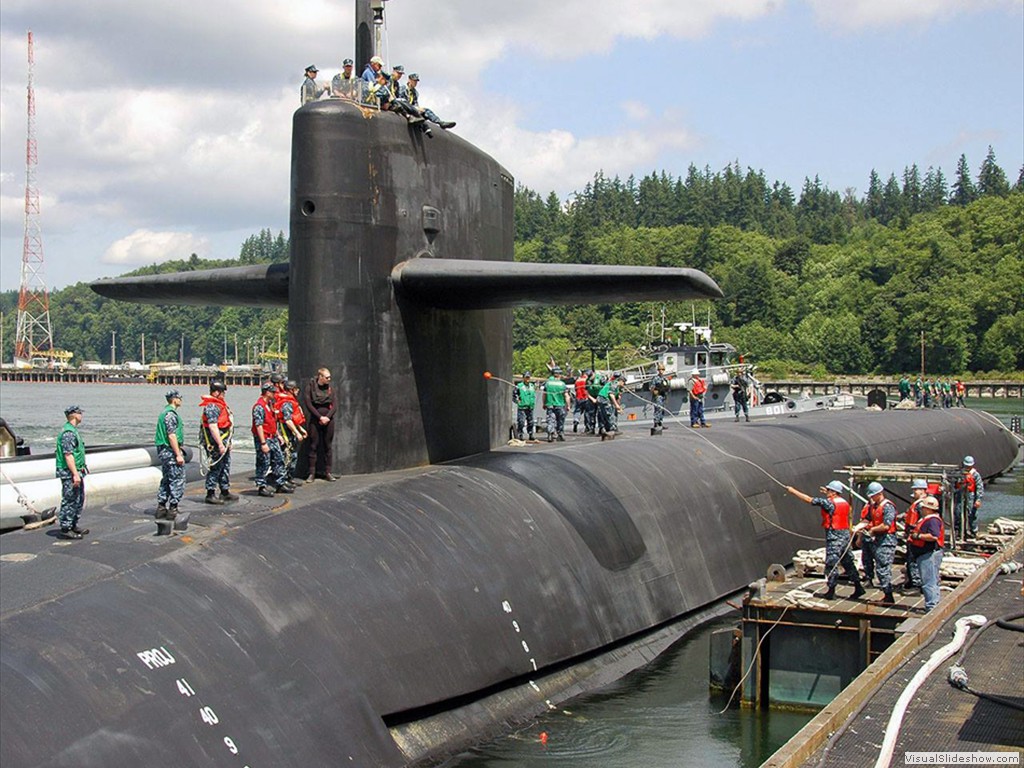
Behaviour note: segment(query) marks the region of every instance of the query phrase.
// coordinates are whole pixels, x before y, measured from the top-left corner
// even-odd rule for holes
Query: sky
[[[520,183],[546,197],[552,190],[564,201],[601,171],[610,179],[661,173],[683,177],[691,164],[717,172],[734,161],[800,190],[805,178],[818,176],[830,189],[863,195],[873,168],[883,180],[911,165],[940,168],[950,180],[963,153],[975,177],[990,145],[1012,184],[1024,165],[1024,0],[529,0],[387,0],[383,59],[420,74],[421,102],[458,124],[454,131],[495,157]],[[236,257],[243,240],[265,228],[288,233],[290,127],[305,66],[315,64],[326,82],[354,52],[354,0],[222,0],[215,4],[161,0],[4,0],[0,5],[0,291],[19,287],[25,216],[27,30],[33,31],[37,151],[45,282],[52,290],[170,259]]]

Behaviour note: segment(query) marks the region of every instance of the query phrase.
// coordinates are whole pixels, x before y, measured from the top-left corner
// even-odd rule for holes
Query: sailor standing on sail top
[[[89,473],[86,466],[85,445],[77,428],[82,422],[83,412],[80,406],[71,405],[64,410],[66,422],[57,437],[56,460],[56,477],[61,480],[61,503],[58,518],[60,527],[59,538],[73,540],[77,540],[89,533],[89,529],[80,529],[78,523],[84,504],[85,493],[84,484],[84,476]]]
[[[318,70],[314,65],[310,65],[305,70],[305,76],[300,91],[300,104],[304,105],[312,101],[316,101],[324,93],[328,90],[328,86],[316,83],[316,77]]]
[[[824,497],[811,497],[790,486],[786,487],[787,492],[806,502],[820,507],[822,516],[822,526],[825,530],[826,551],[825,572],[828,589],[823,598],[829,600],[834,599],[840,564],[854,588],[851,598],[855,599],[865,594],[866,590],[861,584],[850,548],[851,535],[850,528],[850,504],[841,494],[844,486],[835,479],[819,489],[824,493]]]
[[[707,390],[707,385],[705,380],[700,375],[699,369],[695,368],[691,372],[686,382],[686,387],[688,391],[690,412],[690,428],[709,427],[705,420],[703,397]]]
[[[355,76],[353,69],[353,60],[347,57],[343,62],[342,71],[332,78],[331,89],[331,98],[341,98],[349,100],[356,100],[360,93],[360,86],[361,78]]]

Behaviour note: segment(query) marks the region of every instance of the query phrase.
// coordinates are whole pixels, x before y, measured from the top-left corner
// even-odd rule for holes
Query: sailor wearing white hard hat
[[[703,399],[707,389],[706,381],[700,375],[699,368],[694,368],[687,379],[686,384],[689,400],[690,424],[691,428],[709,427],[705,420]]]
[[[920,504],[922,516],[916,523],[908,537],[908,553],[912,549],[920,572],[921,586],[925,601],[925,611],[931,610],[938,603],[940,594],[939,588],[941,563],[943,555],[944,539],[944,525],[939,512],[939,502],[934,496],[927,496],[922,499]]]
[[[912,499],[910,505],[904,515],[904,540],[909,540],[910,534],[923,515],[921,504],[928,495],[928,483],[924,478],[913,479],[911,486]],[[900,587],[902,591],[921,589],[921,578],[916,557],[917,553],[916,548],[908,546],[904,580]]]

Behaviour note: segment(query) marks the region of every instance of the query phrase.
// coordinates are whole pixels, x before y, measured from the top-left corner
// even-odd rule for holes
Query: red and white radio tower
[[[36,184],[37,151],[35,129],[35,102],[33,82],[33,69],[34,61],[32,32],[28,31],[27,137],[26,144],[26,175],[24,236],[15,349],[15,365],[31,365],[32,357],[47,357],[53,362],[54,350],[52,329],[49,311],[49,297],[44,278],[43,267],[44,262],[40,218],[39,194]]]

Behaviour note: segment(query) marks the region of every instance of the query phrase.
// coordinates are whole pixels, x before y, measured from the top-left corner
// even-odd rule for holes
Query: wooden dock
[[[853,665],[871,660],[861,673],[853,676],[804,728],[762,764],[762,768],[794,768],[818,765],[830,740],[826,766],[872,765],[893,703],[920,665],[914,655],[948,643],[956,617],[985,611],[989,619],[1022,610],[1020,571],[1000,579],[999,565],[1020,555],[1024,547],[1024,531],[1019,534],[951,592],[943,591],[939,605],[929,613],[920,612],[921,597],[899,599],[895,607],[849,606],[852,601],[838,600],[825,611],[812,607],[795,607],[783,613],[782,596],[796,585],[789,583],[775,586],[750,599],[751,631],[744,631],[745,644],[758,639],[775,644],[755,667],[760,669],[754,683],[744,684],[744,695],[779,698],[821,698],[808,677],[820,669],[823,679],[817,686],[836,685]],[[895,754],[893,765],[903,765],[903,751],[996,751],[1024,747],[1024,721],[1016,711],[978,705],[978,699],[952,688],[944,679],[944,667],[928,678],[918,708],[919,726],[909,721]],[[1009,664],[1012,671],[1000,684],[1002,696],[1024,702],[1023,648],[1017,634],[1004,632],[990,637],[1002,647],[992,649],[975,665],[989,686],[991,676],[1000,677],[1000,665]],[[788,633],[794,635],[802,657],[792,650],[779,651]],[[796,625],[798,617],[808,619],[808,625],[790,630],[783,623]],[[960,711],[943,720],[937,714],[938,708]],[[846,743],[834,736],[851,724]],[[779,622],[766,640],[768,618]],[[851,587],[844,585],[837,592],[848,595]],[[779,683],[771,684],[771,677],[777,675]]]

